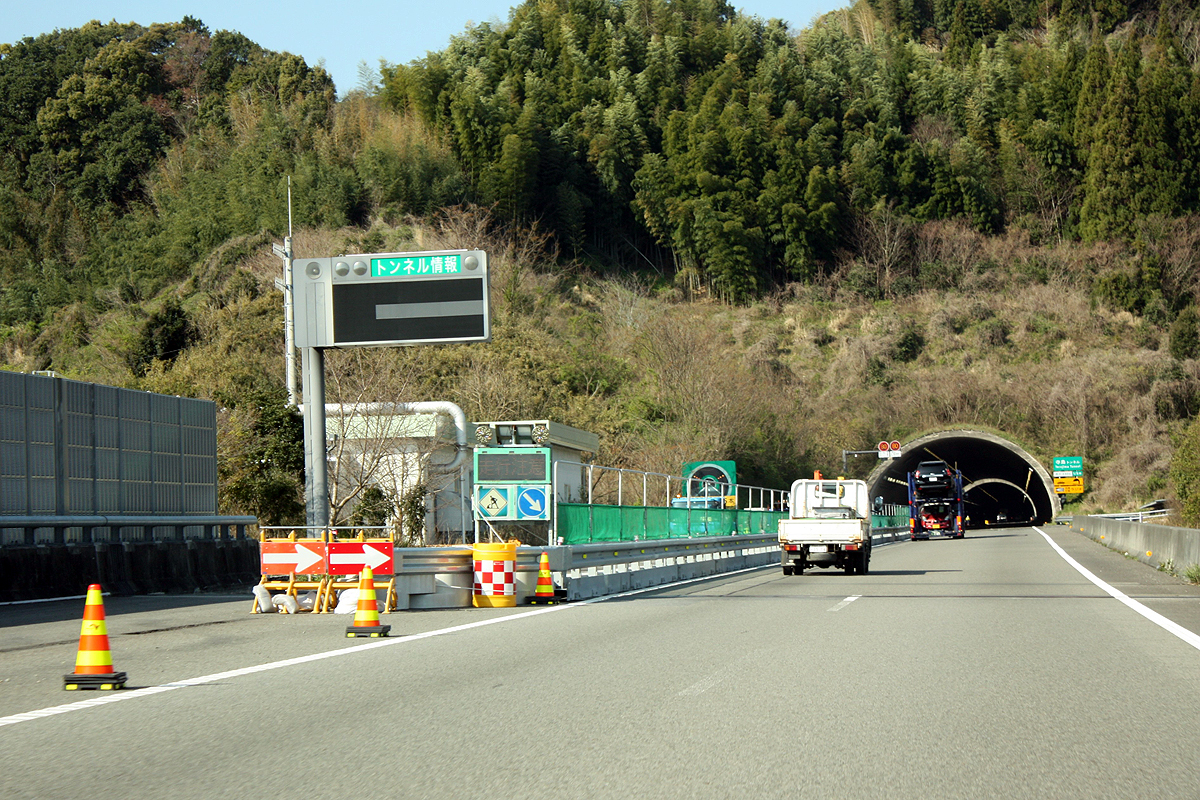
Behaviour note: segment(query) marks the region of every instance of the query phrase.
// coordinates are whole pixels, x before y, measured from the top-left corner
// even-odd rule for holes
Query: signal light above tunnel
[[[880,459],[891,459],[900,458],[902,454],[901,443],[896,440],[890,442],[881,440],[878,444],[878,454]]]

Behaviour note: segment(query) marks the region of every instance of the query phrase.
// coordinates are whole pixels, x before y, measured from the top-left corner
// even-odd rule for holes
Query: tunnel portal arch
[[[985,523],[994,522],[999,512],[1004,512],[1011,522],[1048,523],[1061,511],[1061,502],[1054,490],[1051,476],[1044,466],[1021,447],[996,434],[975,430],[947,430],[924,435],[903,444],[901,458],[881,461],[868,478],[872,497],[882,497],[885,503],[907,504],[907,474],[923,461],[942,460],[963,471],[966,513],[974,527],[982,527]]]

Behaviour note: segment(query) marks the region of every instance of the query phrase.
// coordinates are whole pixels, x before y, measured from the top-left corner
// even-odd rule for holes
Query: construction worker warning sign
[[[506,519],[513,519],[514,499],[514,487],[506,485],[477,484],[475,488],[475,518],[483,520]]]

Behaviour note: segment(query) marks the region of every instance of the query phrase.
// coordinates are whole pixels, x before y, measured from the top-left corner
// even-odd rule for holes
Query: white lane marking
[[[862,596],[851,596],[846,598],[835,606],[828,609],[829,612],[835,612],[839,611]]]
[[[373,649],[397,645],[443,635],[539,615],[578,608],[613,599],[617,599],[647,592],[673,588],[705,580],[777,567],[768,565],[743,569],[630,591],[488,619],[442,629],[393,638],[382,638],[360,645],[252,666],[135,690],[115,690],[111,693],[85,700],[8,716],[0,717],[0,727],[94,707],[247,675],[351,654]]]
[[[74,596],[68,596],[52,598],[33,599],[29,600],[8,601],[0,602],[0,606],[29,604],[55,602],[65,600],[72,600],[85,599],[87,595],[78,595]],[[108,592],[103,592],[103,596],[110,596]]]
[[[719,684],[727,677],[729,673],[726,669],[712,675],[678,692],[678,696],[696,696],[701,694]]]
[[[1034,528],[1050,545],[1058,554],[1081,574],[1100,589],[1131,609],[1179,638],[1195,648],[1200,649],[1200,636],[1138,602],[1103,581],[1072,558],[1043,531],[1038,528]]]

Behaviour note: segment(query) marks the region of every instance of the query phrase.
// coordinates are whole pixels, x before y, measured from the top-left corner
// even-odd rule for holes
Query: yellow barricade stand
[[[326,572],[317,574],[299,574],[290,571],[286,577],[263,574],[259,584],[270,592],[280,592],[297,599],[300,592],[316,591],[317,595],[311,613],[332,613],[336,605],[338,594],[347,589],[358,589],[358,576],[333,575]],[[299,538],[294,530],[286,538],[269,538],[264,534],[260,540],[264,545],[306,543],[325,545],[338,539],[326,532],[319,538]],[[382,585],[387,587],[386,599],[382,610],[385,614],[398,609],[398,600],[396,589],[396,579],[394,575],[385,583],[377,580],[375,584],[377,589]],[[393,544],[393,539],[368,539],[361,533],[355,537],[341,540],[363,543]],[[252,603],[251,613],[259,613],[263,611],[256,595]]]

